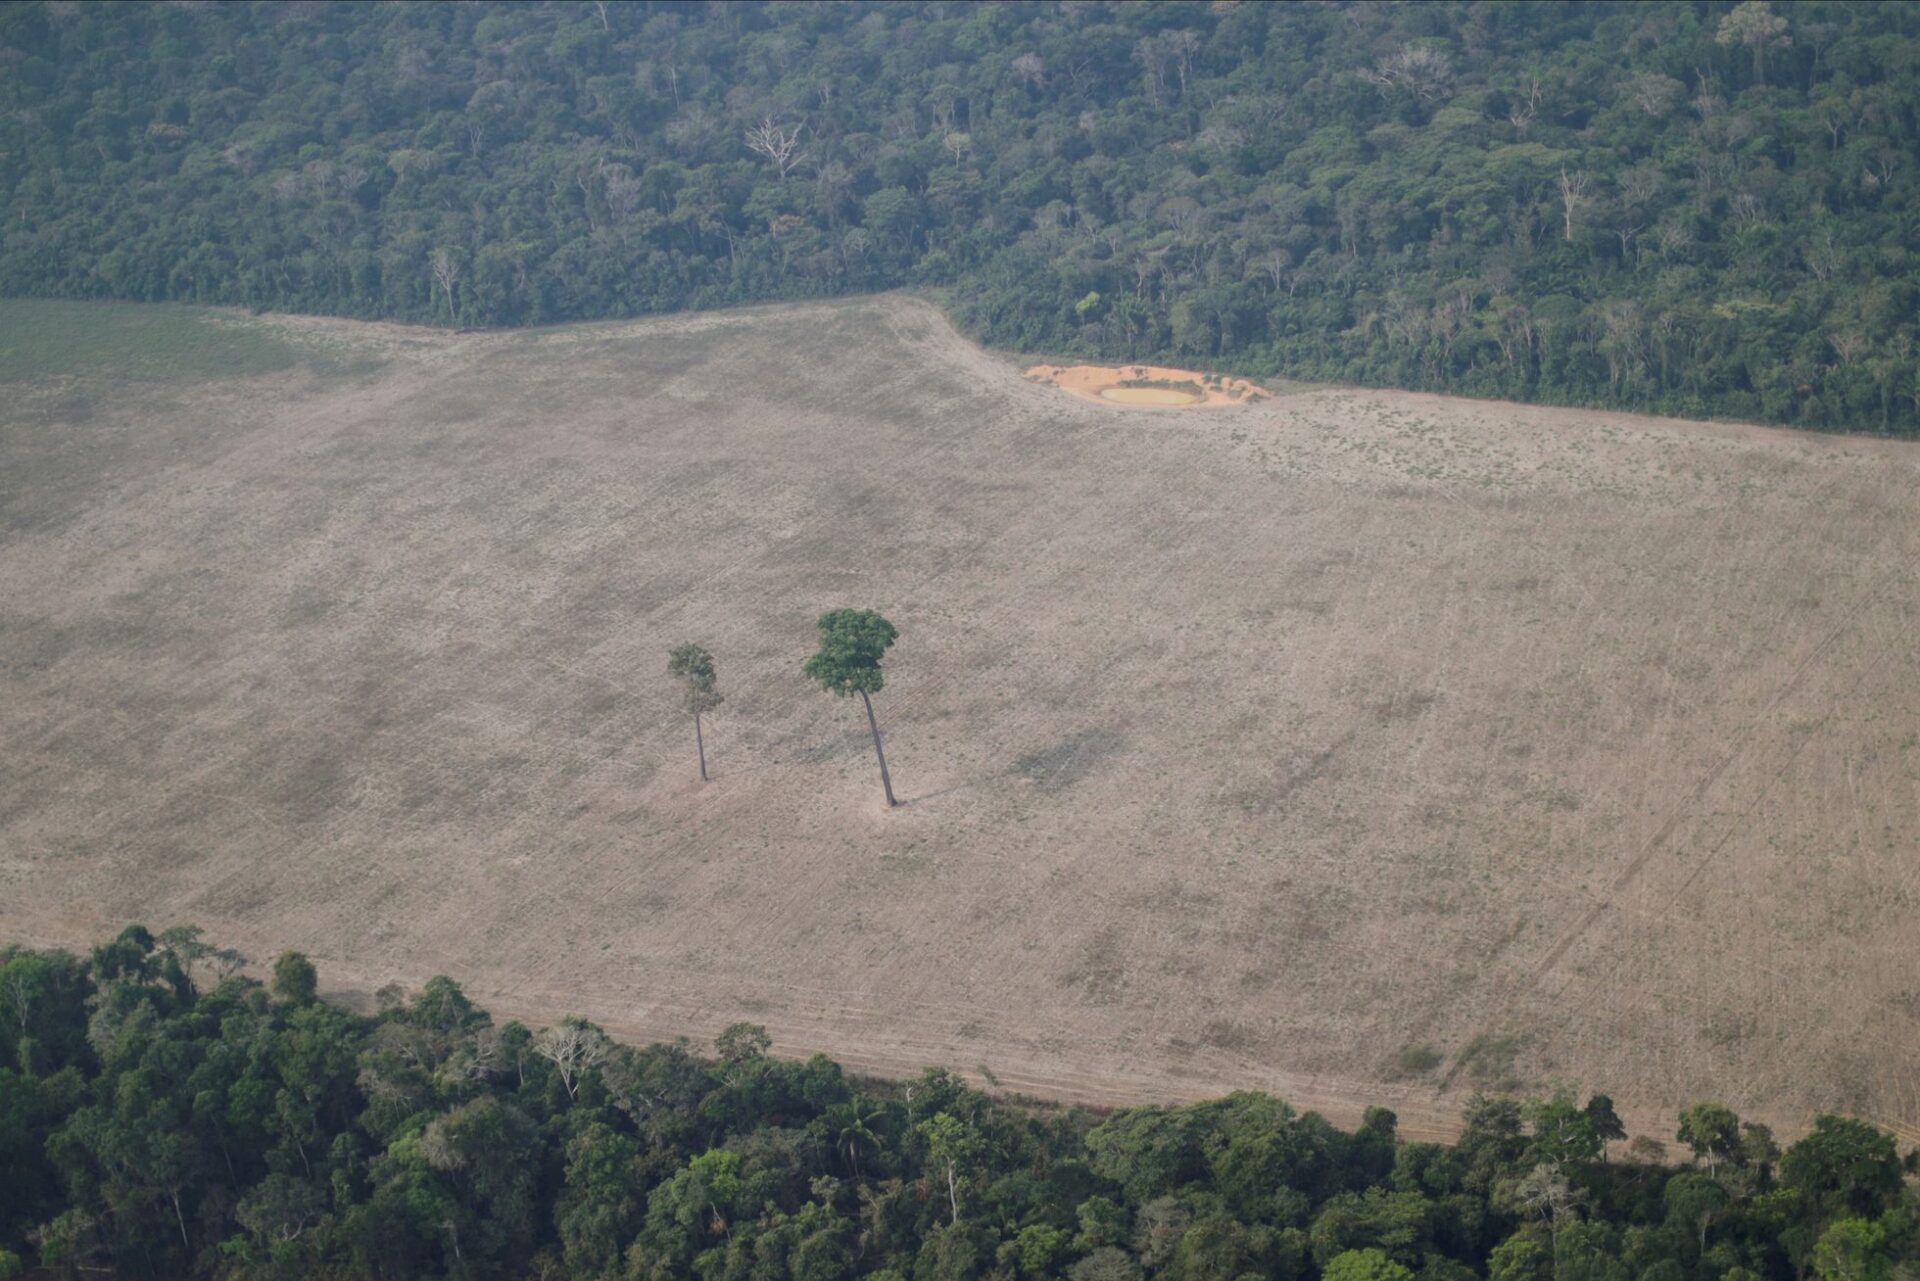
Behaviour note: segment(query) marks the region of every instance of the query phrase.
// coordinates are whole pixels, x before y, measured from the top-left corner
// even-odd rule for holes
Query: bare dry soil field
[[[1634,1128],[1670,1140],[1673,1110],[1707,1096],[1792,1132],[1817,1108],[1920,1123],[1920,594],[1920,447],[1378,392],[1310,391],[1243,406],[1149,413],[1077,399],[962,341],[929,306],[892,298],[518,333],[448,334],[337,322],[7,302],[0,343],[0,939],[81,945],[126,922],[195,923],[259,959],[303,948],[341,1000],[445,971],[498,1013],[536,1021],[580,1012],[627,1036],[709,1035],[736,1019],[765,1023],[782,1053],[829,1052],[858,1071],[987,1070],[1008,1088],[1096,1104],[1185,1099],[1259,1086],[1348,1121],[1369,1101],[1396,1107],[1409,1133],[1440,1135],[1472,1090],[1572,1082],[1618,1095]],[[903,807],[882,807],[860,707],[810,690],[800,677],[817,613],[840,604],[882,609],[903,631],[878,706]],[[710,723],[708,787],[662,671],[669,646],[693,638],[716,653],[727,703]]]

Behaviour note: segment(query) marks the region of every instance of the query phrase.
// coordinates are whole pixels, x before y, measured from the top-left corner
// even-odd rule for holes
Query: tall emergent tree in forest
[[[724,700],[717,690],[716,666],[712,655],[702,646],[690,642],[675,647],[669,654],[668,673],[682,684],[682,705],[694,717],[700,777],[703,783],[708,781],[701,717],[719,705]]]
[[[884,675],[879,664],[885,652],[898,637],[897,629],[876,611],[841,609],[824,613],[818,621],[820,650],[803,664],[806,675],[834,694],[844,696],[858,693],[863,701],[879,765],[887,806],[896,805],[870,695],[883,689]]]

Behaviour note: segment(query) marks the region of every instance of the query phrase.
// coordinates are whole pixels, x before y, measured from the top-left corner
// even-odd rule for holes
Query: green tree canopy
[[[881,660],[898,638],[898,630],[875,610],[840,609],[827,612],[818,619],[819,650],[803,664],[805,673],[827,691],[842,696],[877,693],[885,686]]]
[[[445,976],[364,1016],[309,998],[278,998],[246,976],[209,974],[204,986],[175,967],[198,935],[134,927],[79,960],[61,953],[0,950],[0,1026],[38,1045],[24,1066],[0,1065],[0,1265],[15,1272],[252,1281],[405,1276],[460,1281],[755,1281],[759,1280],[1172,1281],[1472,1281],[1899,1281],[1920,1265],[1920,1220],[1891,1136],[1857,1120],[1825,1116],[1781,1158],[1777,1187],[1757,1127],[1743,1127],[1717,1167],[1604,1163],[1584,1140],[1564,1146],[1572,1096],[1476,1101],[1461,1144],[1399,1143],[1384,1111],[1350,1133],[1262,1093],[1098,1116],[1036,1100],[989,1098],[946,1069],[854,1087],[832,1059],[776,1060],[757,1025],[729,1027],[704,1059],[687,1044],[626,1047],[577,1017],[540,1031],[495,1022]],[[1690,1109],[1687,1131],[1725,1148],[1724,1109]]]
[[[864,706],[881,775],[886,803],[891,808],[896,802],[880,734],[870,698],[885,686],[881,660],[898,636],[898,630],[876,611],[843,608],[827,612],[818,619],[819,649],[802,665],[806,675],[827,691],[840,696],[859,694]]]

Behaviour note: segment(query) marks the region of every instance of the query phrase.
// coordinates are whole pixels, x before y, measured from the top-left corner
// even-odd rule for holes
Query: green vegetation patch
[[[290,342],[260,326],[199,307],[171,304],[135,304],[0,298],[0,382],[19,382],[61,376],[91,376],[146,382],[189,381],[250,376],[291,368],[302,356]]]
[[[1517,1058],[1525,1043],[1524,1036],[1499,1036],[1483,1035],[1475,1038],[1458,1054],[1455,1068],[1479,1089],[1501,1091],[1513,1091],[1519,1089],[1523,1083],[1517,1068]]]
[[[1193,395],[1197,398],[1204,397],[1206,389],[1201,383],[1191,380],[1182,380],[1143,378],[1123,379],[1119,384],[1122,388],[1164,390]]]
[[[1423,1075],[1432,1071],[1442,1063],[1444,1057],[1430,1044],[1421,1043],[1404,1046],[1395,1056],[1390,1073],[1390,1079],[1406,1079]]]

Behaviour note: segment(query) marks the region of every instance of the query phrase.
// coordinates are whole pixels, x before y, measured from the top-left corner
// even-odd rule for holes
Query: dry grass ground
[[[987,1067],[1010,1088],[1098,1103],[1184,1098],[1262,1086],[1346,1120],[1377,1100],[1433,1135],[1477,1086],[1575,1081],[1620,1095],[1635,1126],[1668,1139],[1674,1108],[1710,1096],[1791,1130],[1818,1108],[1920,1123],[1920,595],[1920,447],[1387,393],[1319,391],[1201,413],[1144,413],[1080,401],[965,343],[927,306],[889,299],[514,334],[448,335],[324,321],[205,319],[301,355],[232,368],[12,370],[0,411],[0,937],[81,944],[126,921],[193,922],[259,956],[300,947],[342,994],[449,972],[498,1012],[536,1020],[581,1011],[628,1035],[710,1034],[738,1018],[767,1024],[784,1052],[825,1050],[866,1071]],[[879,709],[903,808],[884,812],[858,706],[808,690],[798,672],[822,609],[876,606],[903,630]],[[662,676],[668,646],[692,638],[713,649],[729,701],[708,729],[714,784],[696,785],[691,735]]]

